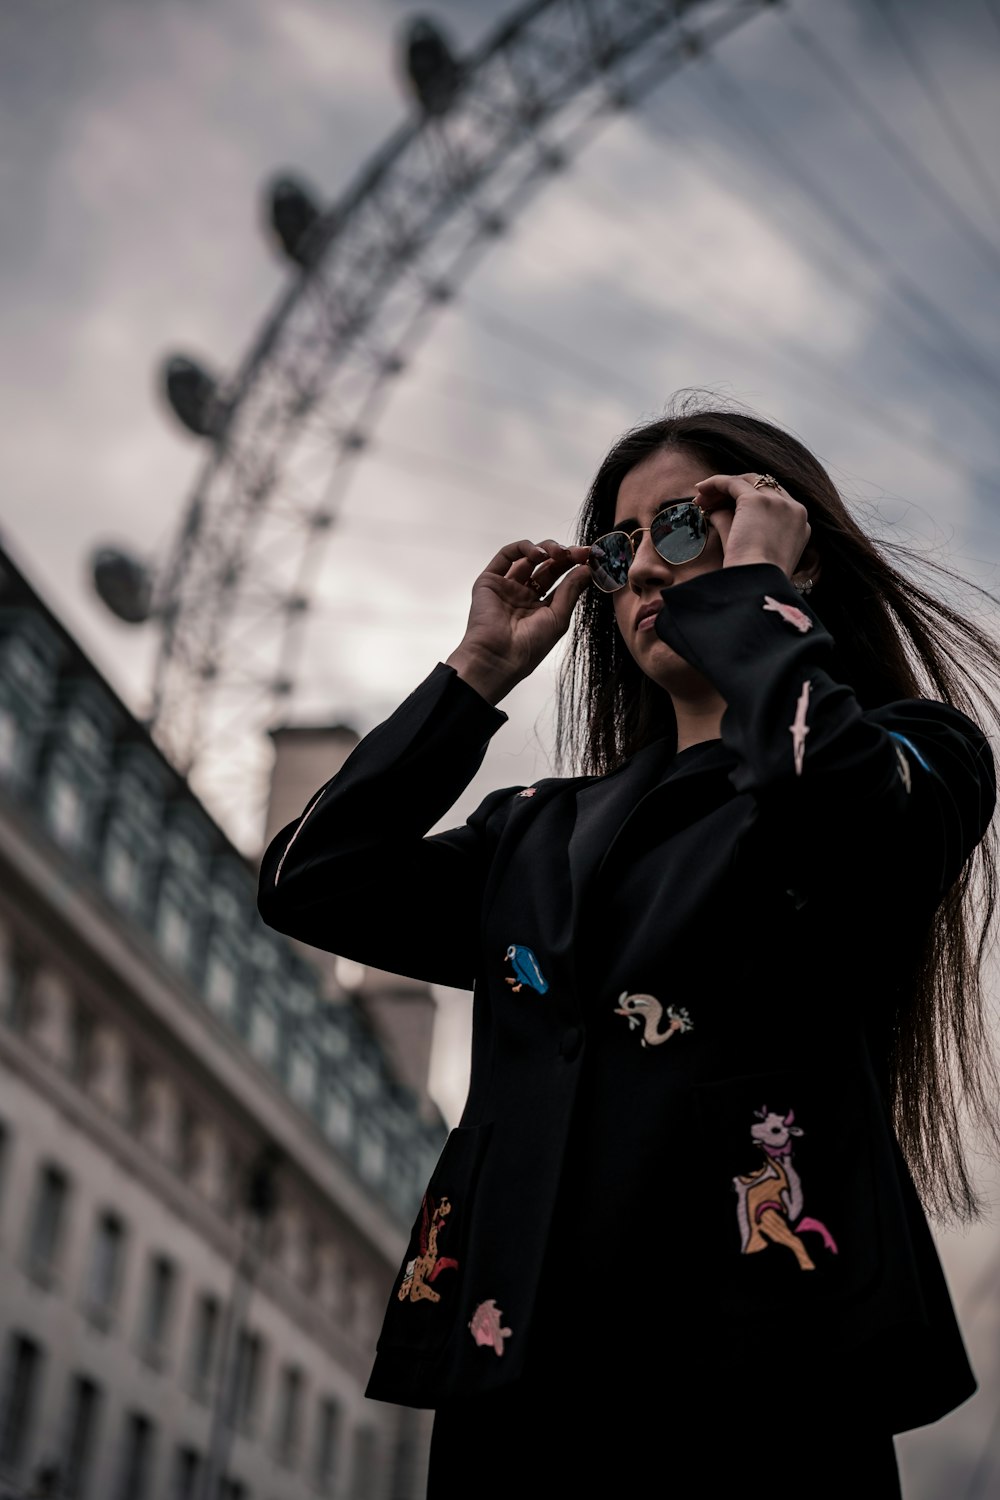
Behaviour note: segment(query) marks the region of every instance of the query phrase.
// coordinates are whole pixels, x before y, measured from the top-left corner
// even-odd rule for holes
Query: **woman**
[[[993,907],[992,842],[981,847],[982,881],[971,876],[996,800],[993,755],[970,711],[978,701],[973,666],[996,673],[997,654],[987,635],[903,576],[858,528],[818,461],[788,434],[742,413],[687,409],[625,435],[602,463],[583,509],[578,546],[522,541],[503,547],[476,582],[466,636],[265,851],[259,909],[270,926],[363,963],[474,991],[472,1075],[467,1105],[434,1170],[390,1297],[368,1395],[436,1410],[428,1494],[435,1500],[610,1483],[623,1494],[772,1493],[791,1482],[810,1494],[899,1494],[892,1434],[943,1416],[975,1388],[914,1179],[928,1207],[971,1215],[977,1207],[955,1119],[958,1094],[996,1135],[971,907],[988,923]],[[495,705],[542,661],[573,621],[576,631],[564,664],[558,738],[588,773],[494,792],[460,828],[427,837],[475,773],[505,715]]]

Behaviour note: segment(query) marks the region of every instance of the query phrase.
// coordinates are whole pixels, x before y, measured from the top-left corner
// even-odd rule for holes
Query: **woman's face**
[[[662,606],[661,589],[722,567],[724,553],[719,532],[710,524],[707,542],[700,556],[690,562],[676,565],[664,561],[653,547],[648,531],[635,539],[637,544],[627,586],[611,595],[617,625],[626,647],[644,673],[669,691],[695,690],[705,680],[658,636],[654,627],[655,614]],[[695,483],[717,472],[686,451],[673,446],[659,450],[630,471],[621,482],[617,499],[613,528],[630,532],[639,527],[648,528],[654,515],[668,502],[693,496]]]

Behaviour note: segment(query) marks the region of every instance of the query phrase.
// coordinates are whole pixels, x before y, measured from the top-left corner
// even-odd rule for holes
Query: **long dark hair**
[[[1000,715],[986,685],[1000,693],[1000,649],[986,631],[921,586],[896,563],[974,590],[995,606],[998,601],[951,569],[896,541],[876,543],[860,529],[822,465],[798,440],[763,419],[683,393],[664,418],[629,430],[615,443],[597,472],[579,516],[578,542],[585,545],[612,527],[620,482],[631,469],[664,447],[675,445],[704,461],[716,473],[769,472],[806,508],[823,571],[809,600],[836,642],[835,676],[852,686],[864,710],[904,698],[937,698],[1000,732]],[[996,1094],[997,1070],[982,980],[983,959],[989,947],[997,896],[997,834],[992,826],[939,907],[913,970],[914,983],[900,987],[890,1057],[890,1104],[897,1136],[924,1203],[937,1217],[969,1221],[984,1211],[962,1142],[962,1115],[982,1131],[994,1152],[1000,1152]],[[556,724],[556,760],[588,774],[605,774],[654,738],[677,734],[669,695],[644,675],[619,636],[609,595],[590,587],[580,599],[560,674]]]

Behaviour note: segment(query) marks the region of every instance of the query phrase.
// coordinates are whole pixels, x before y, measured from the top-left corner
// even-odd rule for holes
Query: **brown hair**
[[[807,508],[812,537],[822,562],[822,575],[810,599],[836,643],[832,676],[853,686],[863,710],[904,698],[937,698],[1000,730],[1000,715],[983,683],[1000,691],[1000,648],[986,631],[908,577],[895,563],[931,570],[937,578],[972,589],[995,606],[998,601],[957,573],[898,542],[875,542],[860,529],[822,465],[796,438],[752,414],[706,406],[698,395],[682,394],[664,418],[629,430],[614,444],[598,470],[579,515],[578,541],[583,545],[612,528],[619,487],[628,471],[665,446],[678,445],[698,456],[716,473],[768,472]],[[914,982],[899,989],[889,1061],[891,1108],[898,1139],[925,1205],[940,1218],[973,1219],[984,1211],[962,1143],[962,1110],[994,1149],[1000,1149],[1000,1123],[996,1116],[997,1073],[982,982],[982,964],[990,942],[997,892],[997,835],[992,826],[939,906],[915,965]],[[608,595],[588,587],[574,613],[572,635],[561,667],[556,718],[556,756],[560,767],[572,761],[586,774],[605,774],[657,736],[676,736],[670,696],[644,674],[621,640]]]

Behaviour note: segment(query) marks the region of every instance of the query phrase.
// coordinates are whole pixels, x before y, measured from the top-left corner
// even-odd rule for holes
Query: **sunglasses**
[[[635,555],[634,537],[649,532],[653,546],[659,556],[669,563],[676,565],[692,561],[702,553],[708,539],[709,525],[706,517],[694,496],[672,503],[657,514],[648,528],[637,528],[634,532],[613,531],[599,538],[591,545],[588,562],[595,584],[605,592],[615,592],[625,587]]]

